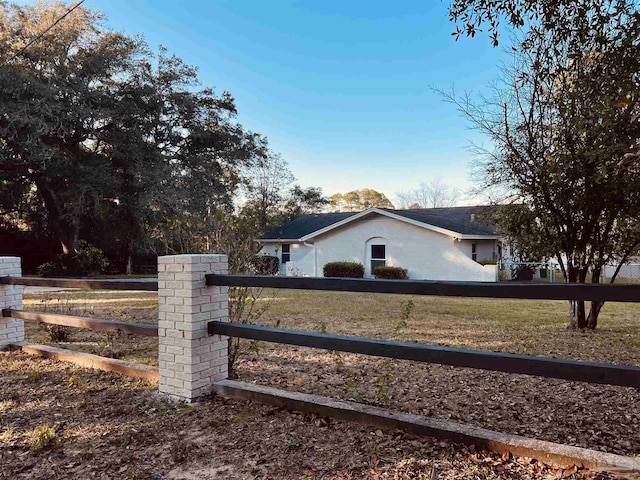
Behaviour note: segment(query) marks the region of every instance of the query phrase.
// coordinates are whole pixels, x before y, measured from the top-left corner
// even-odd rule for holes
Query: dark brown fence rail
[[[73,279],[51,278],[19,277],[5,276],[0,278],[0,284],[46,287],[75,288],[87,290],[124,290],[147,291],[158,291],[158,282],[154,279],[122,280],[118,279],[104,280]]]
[[[532,375],[566,380],[640,388],[640,368],[603,363],[588,362],[473,350],[400,342],[281,329],[261,326],[220,322],[208,323],[208,333],[284,344],[407,360],[512,373]]]
[[[208,274],[205,282],[209,286],[260,287],[315,290],[424,295],[523,299],[604,301],[626,302],[640,302],[640,284],[613,285],[609,284],[541,284],[506,282],[461,282],[366,279],[294,277],[243,275],[226,275]]]
[[[158,326],[153,324],[121,322],[117,321],[102,319],[98,319],[68,315],[54,314],[7,309],[2,309],[2,316],[31,321],[35,321],[43,323],[89,329],[99,331],[114,331],[138,335],[149,336],[158,336]]]

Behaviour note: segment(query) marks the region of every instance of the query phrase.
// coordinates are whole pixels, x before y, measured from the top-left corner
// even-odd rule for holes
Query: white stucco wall
[[[316,265],[315,276],[322,276],[322,268],[325,263],[335,261],[352,261],[364,263],[367,275],[370,275],[367,242],[378,236],[374,243],[386,243],[387,265],[400,267],[408,269],[410,278],[419,279],[471,281],[496,281],[496,267],[492,265],[484,267],[471,259],[471,241],[460,242],[447,235],[442,234],[376,214],[372,215],[313,239],[315,247],[291,243],[291,261],[297,263],[301,272],[305,275],[314,276],[314,264]],[[478,241],[478,260],[484,259],[483,255],[493,251],[493,241]],[[266,244],[261,252],[272,255],[276,255],[276,247],[272,244]],[[277,254],[281,259],[281,253],[279,249]]]
[[[456,243],[456,247],[462,251],[467,257],[472,258],[472,244],[476,243],[477,262],[486,261],[498,261],[498,241],[494,240],[463,240]]]
[[[313,247],[301,243],[297,243],[289,243],[290,247],[290,261],[295,262],[302,275],[314,276],[314,256]],[[280,272],[285,275],[286,269],[282,261],[282,249],[280,244],[270,243],[265,243],[259,253],[273,256],[277,256],[280,260]],[[321,269],[317,275],[318,276],[322,276]]]

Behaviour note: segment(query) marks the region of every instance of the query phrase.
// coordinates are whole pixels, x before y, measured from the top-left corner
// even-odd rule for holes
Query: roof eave
[[[302,242],[302,240],[300,239],[264,239],[260,238],[255,241],[266,243],[287,243]]]
[[[503,235],[499,234],[488,234],[484,235],[476,234],[462,234],[457,237],[460,240],[499,240],[503,239]]]

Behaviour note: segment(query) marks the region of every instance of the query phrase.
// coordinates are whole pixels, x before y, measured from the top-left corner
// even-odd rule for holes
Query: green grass
[[[323,292],[277,289],[265,289],[259,302],[269,302],[269,307],[258,323],[285,328],[462,347],[506,352],[633,364],[640,364],[640,304],[608,303],[603,307],[597,332],[568,332],[568,302],[550,301],[433,297],[342,292]],[[67,291],[51,293],[43,292],[25,294],[24,309],[81,315],[125,321],[157,323],[157,295],[152,292],[103,291]],[[117,339],[125,359],[151,363],[155,362],[157,347],[155,339],[129,337]],[[78,348],[96,353],[104,348],[104,334],[84,331],[74,335],[66,348]],[[47,334],[32,322],[26,322],[30,341],[47,342]],[[411,299],[415,305],[406,323],[402,324],[402,302]]]
[[[271,326],[280,321],[280,327],[319,331],[323,329],[330,333],[418,342],[515,353],[573,358],[587,360],[640,364],[640,304],[609,303],[603,307],[597,332],[576,332],[567,330],[568,318],[568,302],[556,301],[462,298],[324,292],[309,292],[293,290],[265,290],[262,297],[271,299],[271,305],[259,323]],[[401,302],[412,298],[415,305],[405,327],[397,328],[402,319]]]

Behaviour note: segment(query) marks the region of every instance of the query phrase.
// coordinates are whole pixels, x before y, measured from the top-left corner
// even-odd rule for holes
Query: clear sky
[[[86,6],[106,13],[109,27],[131,34],[142,33],[152,47],[162,44],[192,65],[198,66],[203,84],[235,95],[239,112],[238,120],[248,128],[266,135],[273,150],[281,153],[302,186],[321,186],[325,194],[372,187],[392,199],[397,191],[416,187],[420,182],[439,177],[445,182],[464,189],[470,187],[470,140],[478,140],[477,134],[469,130],[466,120],[432,88],[481,91],[496,77],[503,50],[492,48],[486,36],[455,41],[451,34],[454,28],[447,15],[448,0],[406,0],[386,1],[342,0],[270,1],[86,0]]]

